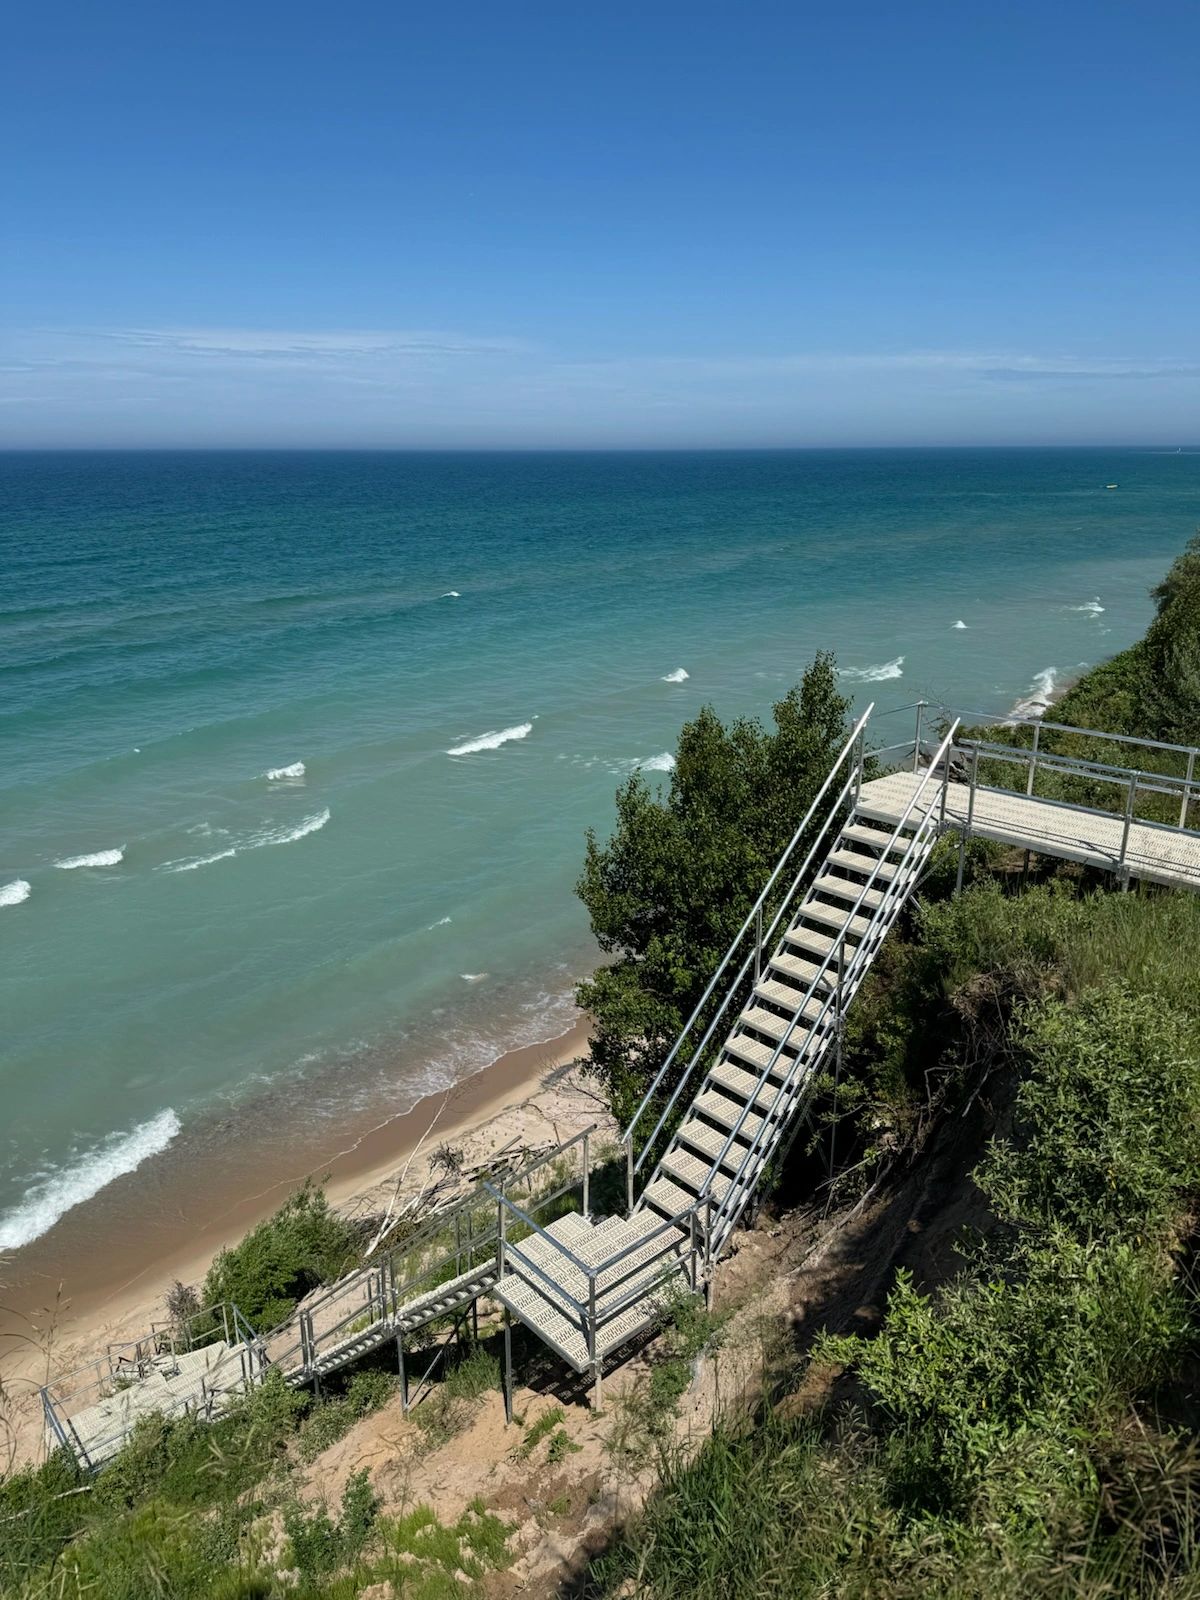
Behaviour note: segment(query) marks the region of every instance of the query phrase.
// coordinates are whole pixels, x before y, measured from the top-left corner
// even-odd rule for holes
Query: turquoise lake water
[[[571,893],[587,826],[608,827],[615,784],[637,764],[664,783],[679,724],[709,700],[724,714],[766,713],[818,647],[833,648],[857,698],[897,707],[919,695],[994,712],[1133,641],[1152,614],[1147,592],[1200,521],[1200,454],[1108,450],[491,456],[311,454],[0,455],[0,1247],[20,1247],[138,1163],[161,1162],[205,1126],[284,1140],[297,1120],[335,1128],[376,1108],[398,1111],[512,1046],[554,1036],[571,1022],[570,985],[593,960],[584,914]]]

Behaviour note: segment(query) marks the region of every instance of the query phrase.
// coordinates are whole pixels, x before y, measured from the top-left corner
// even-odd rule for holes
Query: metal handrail
[[[1131,778],[1153,780],[1138,784],[1139,788],[1166,794],[1175,793],[1196,785],[1194,779],[1136,768],[1132,768],[1039,750],[1037,754],[1037,770],[1055,772],[1069,776],[1083,773],[1098,780],[1124,784]],[[978,749],[989,758],[1019,766],[1031,764],[1035,752],[984,740],[962,739],[958,748]]]
[[[1188,755],[1200,756],[1200,746],[1190,746],[1135,736],[1125,735],[1052,722],[1040,717],[1026,716],[1013,716],[963,709],[955,714],[960,725],[967,719],[978,718],[982,727],[1011,727],[1028,726],[1120,743],[1130,744]],[[948,712],[951,708],[943,706]]]
[[[749,929],[761,916],[762,907],[793,851],[806,832],[839,771],[861,737],[874,706],[873,701],[859,719],[763,888],[706,987],[699,1001],[643,1097],[621,1137],[633,1171],[639,1170],[647,1152],[652,1146],[683,1085],[690,1077],[713,1030],[727,1006],[734,990],[748,969],[750,957],[746,958],[738,978],[730,987],[725,999],[651,1135],[636,1164],[632,1164],[632,1141],[633,1133],[688,1036]],[[783,909],[782,905],[772,925],[772,932]],[[761,948],[762,935],[756,938],[756,947]],[[848,790],[846,784],[838,804]],[[797,887],[794,882],[788,897]],[[863,763],[860,751],[859,766]]]
[[[835,998],[843,1011],[854,995],[875,953],[867,954],[868,949],[881,943],[891,925],[893,908],[897,910],[908,890],[907,876],[910,859],[931,835],[935,837],[940,825],[930,808],[920,821],[869,925],[847,965],[842,968],[838,989],[831,992],[807,1037],[814,1037]],[[731,1198],[735,1198],[748,1168],[764,1144],[768,1131],[783,1120],[780,1109],[786,1106],[788,1121],[797,1113],[792,1095],[797,1077],[806,1068],[812,1078],[816,1061],[806,1058],[802,1049],[797,1055],[771,1106],[762,1115],[760,1127],[750,1142],[715,1210],[719,1225],[731,1212]],[[733,1134],[737,1133],[772,1069],[774,1057],[758,1082]],[[896,838],[911,808],[932,775],[935,762],[927,772],[911,803],[890,837]],[[708,1183],[713,1181],[732,1139],[732,1134],[712,1170]],[[845,961],[845,935],[838,944]],[[941,781],[944,789],[948,775],[944,772]],[[833,951],[825,958],[827,971]],[[831,1035],[822,1042],[827,1050]],[[948,734],[939,757],[950,739]],[[850,991],[844,1001],[842,990]]]
[[[706,1194],[727,1154],[800,1020],[820,981],[831,965],[835,944],[826,954],[782,1037],[777,1044],[755,1087],[712,1165],[702,1193]],[[914,790],[890,837],[897,838],[928,785],[938,764],[943,761],[958,725],[956,721],[944,738],[924,777]],[[841,945],[844,960],[845,931],[858,913],[879,874],[888,854],[883,851],[844,921]],[[888,890],[875,910],[851,961],[850,971],[855,970],[862,951],[888,902]],[[839,989],[847,974],[843,971],[839,984],[832,989],[809,1028],[808,1037],[815,1035],[834,1001],[840,998]],[[891,880],[893,887],[900,881],[924,825],[932,815],[932,811],[923,818]],[[738,1167],[730,1187],[734,1187],[770,1118],[768,1114]],[[724,1201],[718,1204],[719,1215]],[[944,772],[941,783],[947,783]]]

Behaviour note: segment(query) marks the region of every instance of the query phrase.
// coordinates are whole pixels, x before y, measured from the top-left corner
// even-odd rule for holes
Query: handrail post
[[[866,726],[865,721],[860,727],[857,739],[857,749],[854,761],[854,788],[852,806],[852,810],[856,810],[860,802],[865,760],[865,742]]]
[[[760,900],[756,908],[755,957],[754,969],[755,973],[755,986],[759,983],[761,975],[762,939],[762,904]]]
[[[1026,791],[1026,796],[1032,796],[1033,792],[1041,727],[1041,723],[1037,722],[1034,726],[1030,763]]]
[[[922,735],[923,713],[927,702],[920,698],[916,704],[916,720],[914,744],[913,773],[917,773],[919,769]]]
[[[979,746],[977,742],[973,745],[970,777],[967,815],[960,837],[960,846],[956,880],[956,893],[961,892],[964,880],[966,848],[971,836],[977,786],[979,754]]]
[[[506,1268],[506,1208],[502,1190],[498,1203],[497,1254],[497,1282],[502,1281]]]
[[[1117,869],[1118,878],[1123,889],[1128,889],[1129,875],[1126,863],[1127,848],[1132,824],[1137,779],[1135,774],[1130,780],[1126,801],[1121,843]]]
[[[626,1172],[626,1188],[627,1216],[632,1214],[634,1203],[634,1168],[632,1131],[628,1131],[625,1136]]]
[[[589,1149],[589,1136],[585,1133],[582,1144],[583,1179],[582,1186],[582,1211],[585,1218],[590,1217],[590,1172]]]
[[[1193,750],[1189,752],[1182,798],[1179,825],[1181,829],[1186,827],[1188,810],[1190,799],[1190,792],[1194,777],[1196,752]]]

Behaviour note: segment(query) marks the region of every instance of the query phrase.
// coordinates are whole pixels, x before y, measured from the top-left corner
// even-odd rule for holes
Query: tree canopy
[[[773,710],[773,729],[752,718],[726,724],[708,705],[681,729],[669,787],[662,793],[637,772],[617,791],[615,831],[604,844],[589,830],[585,863],[577,888],[602,951],[613,959],[577,988],[578,1002],[596,1019],[590,1058],[617,1118],[624,1122],[636,1107],[819,788],[848,735],[851,700],[840,692],[834,656],[822,651]]]

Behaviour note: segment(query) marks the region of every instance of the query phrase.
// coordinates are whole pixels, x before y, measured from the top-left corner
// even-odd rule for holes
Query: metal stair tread
[[[757,1110],[768,1111],[779,1094],[779,1086],[771,1082],[761,1083],[759,1078],[728,1061],[720,1061],[710,1071],[708,1080],[724,1089],[741,1104],[751,1102]]]
[[[818,901],[806,901],[800,913],[801,918],[815,921],[834,928],[849,938],[862,938],[870,927],[870,919],[862,916],[848,916],[846,907],[826,905]],[[796,930],[792,928],[785,937],[791,941]]]
[[[825,874],[818,878],[811,887],[811,892],[820,893],[845,901],[852,906],[858,903],[873,910],[878,909],[884,898],[884,890],[872,888],[868,889],[863,886],[832,874]]]
[[[721,1200],[729,1188],[731,1180],[683,1149],[673,1146],[665,1155],[662,1163],[663,1169],[685,1184],[692,1186],[696,1198],[706,1191]]]
[[[786,950],[779,950],[773,955],[765,968],[758,988],[761,993],[763,983],[772,983],[771,972],[775,971],[783,974],[801,987],[790,990],[797,1000],[815,984],[820,988],[827,989],[834,987],[837,972],[830,964],[816,963],[795,955]]]
[[[709,1158],[710,1162],[715,1162],[722,1155],[722,1165],[734,1170],[744,1156],[749,1141],[753,1135],[741,1128],[723,1157],[722,1152],[736,1119],[729,1129],[718,1129],[703,1121],[700,1116],[693,1114],[677,1129],[676,1138]]]
[[[837,848],[826,858],[825,866],[861,873],[864,877],[876,873],[879,881],[890,882],[898,873],[900,864],[863,852]]]
[[[911,840],[913,829],[901,833],[865,826],[862,821],[854,820],[843,829],[840,837],[840,841],[853,841],[869,845],[879,850],[885,855],[905,850]]]
[[[791,1013],[786,1016],[760,1006],[749,1006],[738,1019],[738,1026],[751,1028],[778,1042],[786,1037],[789,1045],[798,1046],[806,1031],[805,1024],[818,1021],[826,1011],[827,1000],[814,997],[805,1001],[803,1007],[793,1006]]]
[[[725,1132],[730,1131],[744,1116],[739,1136],[749,1141],[754,1138],[762,1124],[763,1118],[754,1111],[746,1110],[746,1101],[734,1101],[728,1095],[712,1090],[708,1090],[698,1096],[693,1105],[693,1112],[706,1117],[719,1124]],[[681,1134],[688,1125],[686,1122],[680,1130]]]

